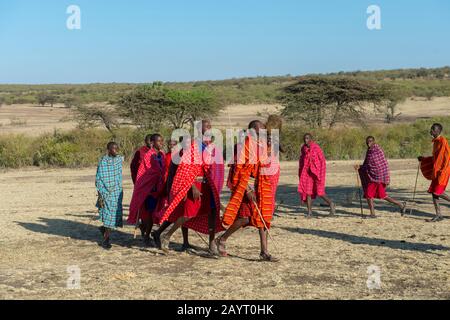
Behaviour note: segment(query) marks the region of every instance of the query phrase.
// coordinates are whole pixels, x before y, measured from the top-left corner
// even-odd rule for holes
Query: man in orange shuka
[[[219,254],[224,257],[227,256],[226,247],[226,241],[230,236],[243,227],[250,226],[257,228],[259,232],[261,249],[260,256],[262,261],[276,262],[279,260],[268,253],[268,247],[267,238],[273,214],[273,199],[270,177],[266,168],[271,164],[266,164],[268,157],[261,149],[267,148],[267,142],[260,138],[260,131],[265,128],[261,121],[255,120],[249,123],[248,129],[254,133],[249,132],[236,159],[237,163],[232,166],[228,183],[231,190],[231,198],[223,216],[222,223],[227,229],[226,232],[215,240]]]
[[[431,128],[430,134],[433,136],[433,153],[432,157],[419,157],[418,159],[421,163],[421,171],[425,178],[432,181],[428,192],[432,194],[436,212],[436,216],[430,221],[437,222],[443,220],[441,213],[439,202],[441,198],[449,202],[450,202],[450,197],[445,192],[447,186],[449,181],[450,173],[450,148],[447,139],[442,135],[443,127],[440,123],[435,123]]]

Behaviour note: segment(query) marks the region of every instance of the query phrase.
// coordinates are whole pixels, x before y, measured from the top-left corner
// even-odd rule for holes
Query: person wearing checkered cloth
[[[102,247],[105,249],[111,249],[110,238],[111,229],[115,229],[123,226],[123,211],[122,202],[123,198],[122,177],[122,173],[123,157],[118,155],[118,144],[114,142],[109,142],[107,146],[107,152],[109,153],[101,158],[98,165],[96,177],[96,187],[98,194],[98,199],[96,205],[99,211],[100,220],[103,224],[99,229],[102,235]]]
[[[363,165],[356,165],[355,168],[358,172],[360,176],[364,192],[364,196],[367,200],[370,211],[370,217],[375,219],[374,199],[381,199],[398,206],[402,214],[404,214],[406,210],[406,202],[401,203],[398,201],[388,196],[386,192],[386,188],[390,183],[390,175],[388,163],[385,157],[385,155],[381,147],[375,142],[375,138],[372,136],[366,137],[367,152]]]

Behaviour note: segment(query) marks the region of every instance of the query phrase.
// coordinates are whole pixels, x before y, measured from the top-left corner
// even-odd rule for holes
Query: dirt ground
[[[69,130],[74,128],[78,125],[70,118],[72,117],[70,109],[64,108],[63,105],[56,104],[54,108],[46,107],[40,107],[29,104],[22,105],[4,105],[0,107],[0,133],[17,133],[35,136],[45,133],[52,133],[55,129],[60,130]],[[233,127],[240,128],[246,127],[249,121],[256,118],[261,119],[265,119],[268,113],[273,113],[279,111],[280,106],[276,105],[254,104],[250,105],[231,105],[224,109],[214,121],[214,126],[218,128]],[[419,118],[427,118],[437,116],[447,116],[450,109],[450,97],[436,97],[431,101],[421,98],[410,98],[398,105],[398,109],[397,113],[402,113],[398,120],[401,122],[409,122]],[[374,113],[372,108],[368,108],[367,113],[372,122],[380,124],[384,123],[384,115],[380,113]]]
[[[176,233],[170,254],[166,255],[155,249],[143,247],[140,239],[132,240],[133,226],[127,226],[112,236],[113,248],[108,252],[99,247],[98,222],[91,219],[96,213],[94,206],[96,195],[94,184],[95,168],[70,170],[66,169],[34,169],[0,171],[0,299],[272,299],[450,299],[450,206],[443,206],[443,212],[447,219],[437,224],[426,222],[432,217],[433,209],[430,197],[425,193],[429,182],[419,178],[417,204],[412,214],[402,218],[395,209],[384,203],[377,203],[379,217],[373,220],[361,218],[359,204],[355,194],[356,177],[351,167],[355,162],[328,162],[328,192],[337,202],[338,218],[327,217],[328,210],[317,202],[315,207],[316,219],[304,218],[305,208],[300,206],[297,193],[297,162],[282,163],[282,174],[277,198],[278,206],[271,231],[277,245],[271,242],[272,253],[282,260],[278,263],[271,264],[258,262],[259,244],[257,232],[252,229],[242,230],[228,241],[229,258],[212,259],[204,257],[202,249],[190,254],[179,252],[181,235]],[[391,162],[392,175],[391,196],[406,200],[411,198],[417,167],[415,160],[397,160]],[[368,270],[372,265],[380,268],[381,289],[368,289]],[[80,289],[67,289],[70,266],[76,266],[81,272]],[[125,209],[131,196],[131,179],[125,169]],[[203,249],[205,245],[195,233],[190,233],[191,243]],[[227,201],[228,193],[224,192],[223,203]]]

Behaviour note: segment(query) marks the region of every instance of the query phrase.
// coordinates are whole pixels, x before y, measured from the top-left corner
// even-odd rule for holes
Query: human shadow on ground
[[[63,237],[78,240],[82,240],[100,243],[102,237],[98,228],[96,225],[89,223],[88,224],[71,220],[44,218],[42,217],[38,219],[39,223],[23,222],[15,222],[20,226],[32,232]],[[115,229],[111,234],[111,240],[112,244],[124,247],[132,247],[136,242],[129,234]]]
[[[40,217],[42,218],[38,218],[38,223],[24,222],[15,222],[20,226],[32,232],[68,238],[75,240],[89,241],[95,243],[100,244],[102,237],[98,228],[94,223],[84,223],[76,221],[52,218],[54,219]],[[140,233],[136,240],[131,234],[118,230],[114,230],[111,234],[111,243],[114,245],[127,248],[134,248],[142,251],[149,252],[160,255],[166,255],[162,251],[150,246],[144,246]],[[171,241],[169,249],[176,252],[182,252],[182,245],[183,244]],[[69,214],[67,215],[79,217],[84,215]],[[201,253],[199,248],[199,255],[202,256],[207,256]],[[88,217],[93,217],[89,215],[86,215]]]
[[[393,249],[409,251],[417,251],[430,254],[437,254],[431,251],[450,251],[450,248],[445,246],[425,243],[420,243],[408,242],[404,240],[391,240],[379,238],[360,236],[330,231],[290,227],[278,227],[287,231],[296,233],[316,236],[324,238],[339,240],[358,245],[367,245],[381,247],[387,247]]]

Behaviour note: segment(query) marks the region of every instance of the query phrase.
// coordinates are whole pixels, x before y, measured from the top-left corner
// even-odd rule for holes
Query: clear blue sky
[[[70,0],[28,0],[0,0],[0,83],[67,83],[181,81],[216,79],[248,76],[317,73],[341,71],[387,69],[411,67],[433,67],[450,65],[450,0],[413,1],[401,0],[160,0]],[[382,30],[371,31],[366,28],[366,8],[374,3],[381,7]],[[71,3],[81,7],[81,30],[68,30],[66,9]]]

